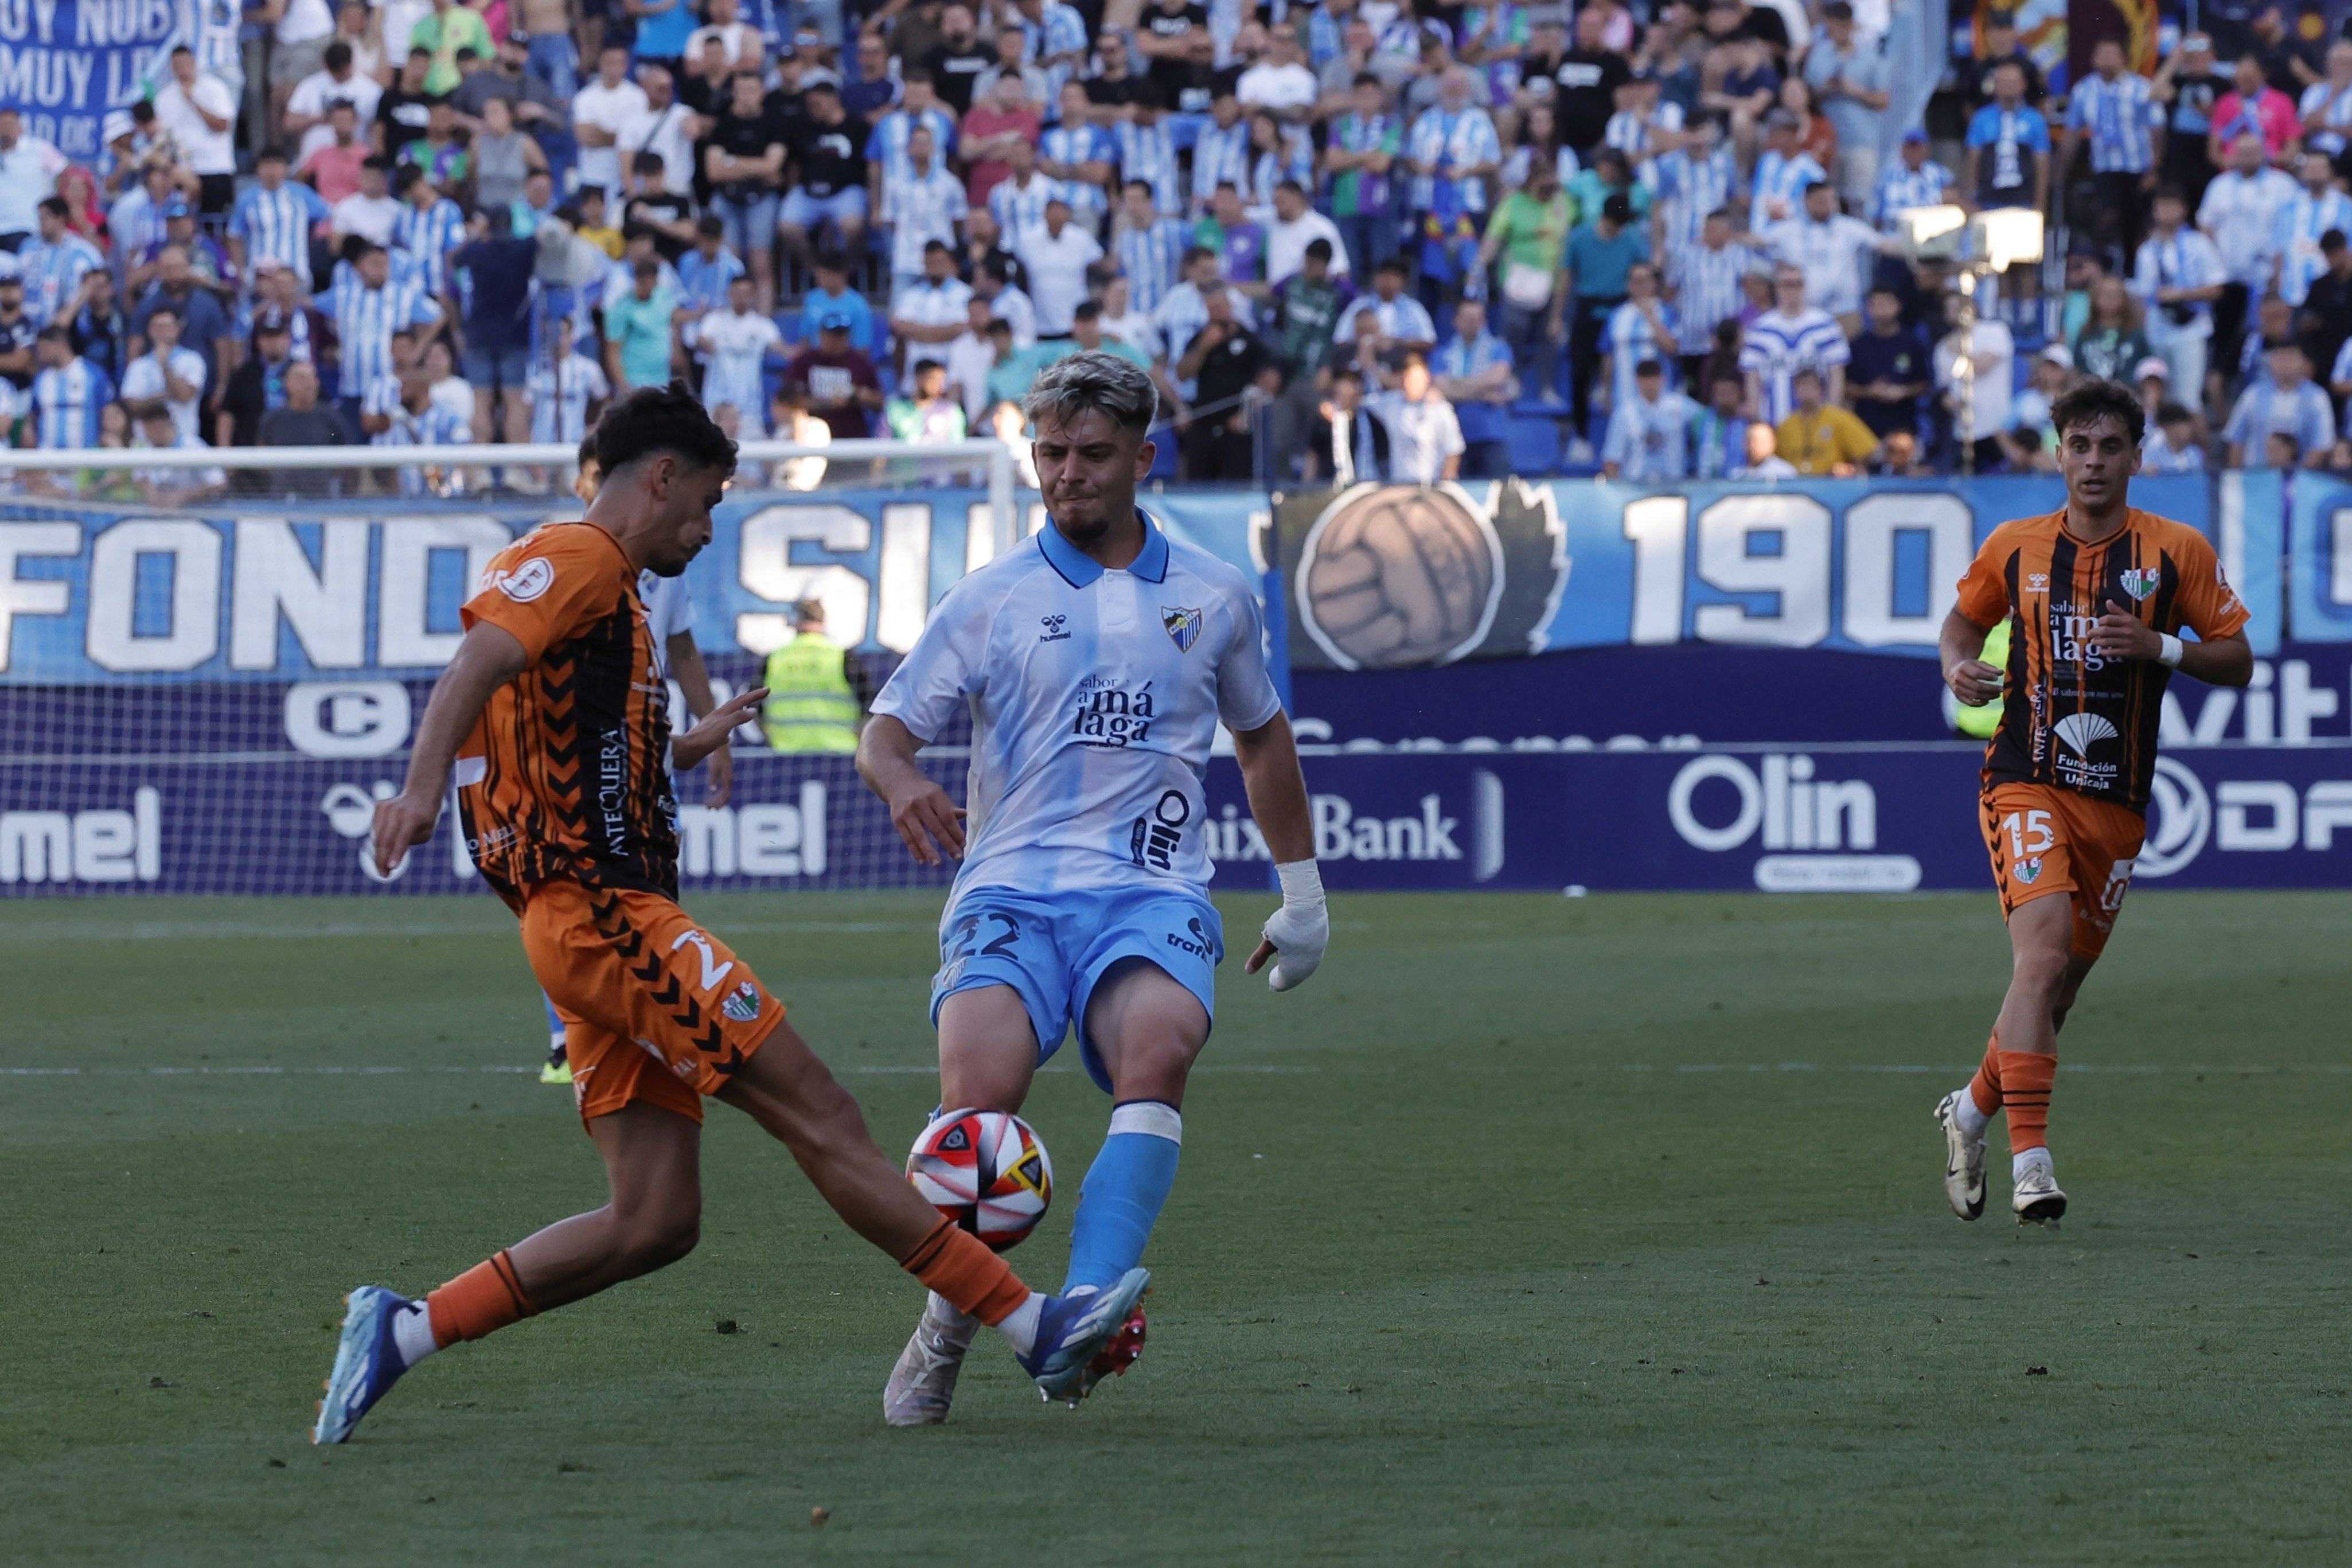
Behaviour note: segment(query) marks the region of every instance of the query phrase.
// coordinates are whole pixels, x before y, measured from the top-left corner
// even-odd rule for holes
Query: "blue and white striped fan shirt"
[[[293,271],[307,290],[312,284],[310,250],[311,227],[316,222],[331,219],[331,208],[310,185],[289,181],[273,192],[254,184],[237,197],[229,219],[228,233],[244,242],[247,272],[259,258],[271,258]]]
[[[25,287],[25,311],[36,323],[45,325],[74,304],[84,275],[104,266],[104,256],[89,240],[68,231],[54,246],[36,236],[20,248],[16,259]]]
[[[1083,58],[1087,54],[1089,39],[1086,20],[1076,9],[1060,0],[1046,0],[1038,21],[1020,20],[1024,37],[1023,64],[1034,64],[1050,56],[1075,53]],[[1073,67],[1066,60],[1046,68],[1048,105],[1057,105],[1063,86],[1069,79]]]
[[[733,279],[746,275],[744,263],[722,245],[714,260],[706,260],[698,247],[687,251],[675,264],[680,285],[680,306],[701,310],[726,310],[728,287]]]
[[[31,391],[38,425],[38,445],[44,448],[95,448],[100,443],[100,411],[113,399],[115,389],[106,373],[78,355],[62,368],[44,368],[36,374]]]
[[[882,216],[892,225],[891,270],[904,276],[922,272],[926,243],[935,239],[952,247],[956,245],[957,226],[969,213],[963,182],[949,172],[940,161],[934,160],[927,173],[917,175],[910,162],[902,179],[885,181]]]
[[[1112,128],[1121,185],[1130,179],[1143,179],[1150,184],[1155,208],[1164,214],[1176,215],[1185,210],[1173,139],[1164,120],[1148,126],[1124,121]]]
[[[1148,227],[1123,229],[1115,239],[1115,253],[1120,270],[1129,279],[1129,312],[1150,316],[1178,280],[1183,254],[1190,245],[1190,230],[1180,219],[1162,216]]]
[[[1062,125],[1043,132],[1040,149],[1045,159],[1073,164],[1099,162],[1117,167],[1119,150],[1108,130],[1089,122],[1081,126]],[[1060,196],[1087,226],[1106,209],[1107,198],[1103,186],[1082,179],[1071,178],[1055,180]]]
[[[1678,349],[1686,355],[1709,352],[1716,324],[1738,313],[1745,304],[1742,279],[1757,264],[1754,253],[1743,246],[1727,244],[1718,250],[1701,245],[1679,245],[1667,253],[1665,275],[1676,292],[1675,308],[1679,321]]]
[[[2326,153],[2331,158],[2342,153],[2352,135],[2352,86],[2339,88],[2322,80],[2305,89],[2298,108],[2298,117],[2306,121],[2315,113],[2321,114],[2323,129],[2305,135],[2305,146]]]
[[[2073,85],[2065,121],[2069,131],[2087,132],[2092,169],[2096,173],[2146,174],[2152,165],[2154,157],[2151,130],[2161,123],[2161,108],[2152,99],[2149,79],[2126,71],[2111,81],[2094,74]]]
[[[991,189],[987,204],[1001,230],[1001,245],[1016,253],[1027,235],[1044,230],[1045,220],[1045,209],[1049,202],[1059,198],[1058,183],[1040,174],[1034,174],[1026,186],[1018,185],[1011,177],[1001,181]]]
[[[1835,320],[1824,310],[1811,307],[1793,319],[1776,310],[1765,313],[1748,327],[1739,362],[1740,369],[1758,373],[1761,385],[1762,418],[1777,426],[1795,406],[1792,381],[1798,371],[1810,368],[1822,373],[1850,362],[1850,344]]]
[[[2159,289],[2193,289],[2228,282],[2228,272],[2215,246],[2204,234],[2184,227],[2168,239],[2153,235],[2139,247],[2130,289],[2149,308],[2152,321],[2158,308],[2156,296]],[[2211,302],[2200,300],[2186,304],[2191,319],[2176,330],[2195,337],[2211,335]]]
[[[2280,258],[2278,290],[2282,299],[2298,307],[2305,302],[2311,285],[2327,268],[2318,241],[2327,231],[2337,230],[2352,240],[2352,198],[2332,187],[2315,199],[2307,190],[2300,190],[2280,207],[2274,225],[2273,249]]]
[[[782,342],[772,321],[752,310],[739,315],[728,310],[703,316],[689,328],[690,342],[709,352],[702,389],[703,405],[715,414],[720,404],[730,404],[737,409],[743,438],[755,439],[766,435],[766,399],[763,369],[768,353]]]
[[[1760,233],[1764,226],[1801,213],[1801,195],[1810,184],[1827,181],[1827,174],[1809,152],[1801,151],[1790,158],[1769,148],[1757,157],[1751,182],[1749,228]]]
[[[1719,145],[1710,153],[1700,157],[1680,149],[1655,159],[1648,167],[1655,172],[1655,190],[1661,205],[1667,245],[1673,248],[1697,245],[1706,216],[1728,205],[1738,181],[1736,160],[1728,145]]]
[[[1450,115],[1441,107],[1425,110],[1411,126],[1405,143],[1405,155],[1411,161],[1431,163],[1440,171],[1434,176],[1415,176],[1411,189],[1414,206],[1425,211],[1433,207],[1440,181],[1454,187],[1465,213],[1482,214],[1486,207],[1485,177],[1452,180],[1445,171],[1482,163],[1500,165],[1504,154],[1491,119],[1484,110],[1473,107]]]
[[[527,389],[532,396],[532,440],[537,443],[560,442],[572,445],[585,437],[587,405],[610,395],[610,386],[603,370],[591,359],[574,351],[558,363],[542,359],[528,373]]]
[[[877,122],[864,151],[866,160],[882,163],[883,187],[886,194],[893,184],[911,176],[911,162],[906,145],[917,123],[926,126],[932,132],[934,166],[943,165],[952,157],[956,143],[956,121],[947,110],[936,105],[921,111],[920,117],[904,109],[895,109]]]
[[[369,386],[377,377],[392,374],[391,337],[399,329],[439,322],[442,314],[417,281],[389,281],[380,289],[370,289],[354,279],[352,286],[320,297],[319,304],[333,314],[341,348],[341,384],[346,388]]]
[[[1192,151],[1193,167],[1192,197],[1195,210],[1204,210],[1221,184],[1233,184],[1240,193],[1249,191],[1253,159],[1247,120],[1237,120],[1231,129],[1222,129],[1212,122],[1201,126]]]
[[[1958,182],[1949,169],[1933,161],[1925,162],[1916,171],[1906,167],[1898,157],[1888,163],[1879,178],[1874,197],[1873,217],[1882,231],[1892,233],[1897,228],[1896,215],[1908,208],[1944,205],[1949,200],[1947,194]]]
[[[1705,411],[1684,393],[1668,389],[1653,404],[1636,394],[1613,405],[1601,453],[1604,461],[1617,464],[1621,481],[1651,483],[1681,480],[1689,475],[1691,427]]]
[[[1674,307],[1660,301],[1656,309],[1664,330],[1662,334],[1630,300],[1616,307],[1607,321],[1601,348],[1610,356],[1612,405],[1640,400],[1635,371],[1641,362],[1654,359],[1661,363],[1668,391],[1678,390],[1682,378],[1675,354],[1678,345],[1677,315]]]
[[[413,204],[404,205],[394,224],[394,247],[410,255],[416,262],[427,293],[437,296],[448,292],[446,254],[465,241],[464,215],[455,203],[444,198],[421,210]]]
[[[1661,100],[1647,116],[1630,110],[1620,110],[1612,114],[1604,127],[1603,144],[1625,153],[1630,165],[1640,168],[1639,160],[1654,149],[1658,133],[1677,134],[1685,128],[1683,108],[1670,100]]]

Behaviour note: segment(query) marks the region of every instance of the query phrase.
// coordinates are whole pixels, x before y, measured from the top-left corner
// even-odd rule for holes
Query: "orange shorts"
[[[571,880],[550,880],[530,888],[521,917],[521,936],[534,973],[563,1019],[577,1103],[583,1121],[642,1100],[700,1121],[702,1096],[718,1093],[782,1021],[785,1010],[723,942],[702,929],[676,903],[655,892],[587,888]]]
[[[1980,797],[1980,825],[1990,855],[2005,920],[2025,902],[2063,891],[2073,900],[2072,951],[2080,957],[2096,958],[2102,952],[2127,890],[2145,832],[2145,818],[2126,808],[2062,786],[2005,782],[1990,787]]]

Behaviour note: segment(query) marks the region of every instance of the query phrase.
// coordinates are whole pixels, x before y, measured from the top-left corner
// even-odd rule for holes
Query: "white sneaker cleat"
[[[884,1415],[887,1425],[902,1426],[943,1424],[949,1413],[961,1368],[978,1328],[978,1318],[949,1310],[943,1318],[933,1304],[928,1309],[893,1369],[885,1389]]]
[[[2013,1205],[2019,1225],[2034,1224],[2056,1228],[2067,1207],[2067,1197],[2055,1183],[2053,1164],[2046,1159],[2030,1163],[2014,1181]]]
[[[1947,1143],[1947,1161],[1944,1182],[1948,1201],[1956,1215],[1967,1222],[1980,1218],[1986,1205],[1986,1141],[1981,1128],[1972,1135],[1963,1129],[1958,1116],[1960,1100],[1971,1091],[1965,1086],[1948,1094],[1936,1107],[1935,1117],[1944,1132]]]

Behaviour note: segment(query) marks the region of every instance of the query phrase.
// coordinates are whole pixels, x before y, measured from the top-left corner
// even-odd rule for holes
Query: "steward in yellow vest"
[[[796,637],[770,654],[762,679],[770,693],[762,708],[762,726],[772,750],[782,753],[854,752],[856,749],[860,715],[859,703],[846,669],[846,649],[824,635],[823,605],[811,599],[795,606]]]

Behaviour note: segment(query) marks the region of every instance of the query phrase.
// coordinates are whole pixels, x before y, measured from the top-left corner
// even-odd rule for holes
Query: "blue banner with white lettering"
[[[0,684],[65,684],[305,679],[436,670],[453,656],[460,634],[458,608],[495,552],[540,523],[577,518],[576,504],[476,509],[446,502],[422,517],[358,508],[298,510],[255,504],[229,513],[119,517],[19,505],[0,510]],[[907,651],[939,598],[969,570],[993,557],[996,542],[986,492],[965,488],[737,495],[714,512],[712,539],[687,571],[698,641],[708,652],[764,654],[789,637],[788,606],[811,596],[825,604],[828,626],[868,653]],[[1233,563],[1256,583],[1248,505],[1220,498],[1221,504],[1169,509],[1169,531]],[[1043,526],[1043,509],[1030,506],[1024,527]]]
[[[101,151],[103,117],[146,96],[151,84],[168,79],[167,56],[173,46],[227,29],[231,41],[227,65],[233,72],[235,13],[226,11],[214,26],[201,26],[207,10],[223,10],[215,0],[18,0],[0,5],[0,105],[19,110],[26,134],[51,143],[68,158],[93,163]],[[222,74],[217,51],[208,51],[213,74]],[[225,79],[233,90],[237,78]]]
[[[2293,636],[2301,640],[2333,643],[2352,641],[2352,484],[2332,476],[2308,471],[2296,474],[2292,481],[2289,552]]]
[[[1840,480],[1702,484],[1666,489],[1585,481],[1486,481],[1423,487],[1376,485],[1285,497],[1276,509],[1281,563],[1290,585],[1291,661],[1298,669],[1400,669],[1585,647],[1686,643],[1931,657],[1958,581],[1980,543],[2002,521],[2052,511],[2064,502],[2055,476],[1956,480]],[[2258,653],[2275,649],[2281,632],[2284,485],[2273,472],[2138,479],[2131,488],[2134,505],[2192,525],[2210,538],[2253,617],[2248,635]]]

